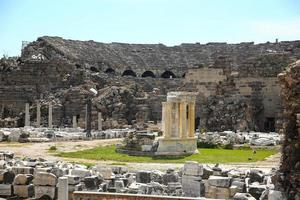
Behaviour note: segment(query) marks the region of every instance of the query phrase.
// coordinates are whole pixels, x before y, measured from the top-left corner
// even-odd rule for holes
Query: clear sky
[[[58,36],[69,39],[90,40],[105,42],[148,43],[163,43],[167,45],[175,45],[183,43],[190,43],[223,42],[234,43],[252,41],[257,43],[278,40],[300,40],[300,0],[47,0],[0,0],[0,57],[4,54],[11,56],[20,55],[21,41],[33,41],[43,35]]]

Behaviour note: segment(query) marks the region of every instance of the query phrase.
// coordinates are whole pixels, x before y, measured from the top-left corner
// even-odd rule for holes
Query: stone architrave
[[[157,155],[187,155],[192,154],[197,152],[197,139],[195,136],[195,106],[196,94],[189,92],[169,92],[167,96],[167,102],[162,102],[163,108],[163,112],[162,116],[164,125],[162,123],[163,131],[163,138],[159,138],[158,141],[159,145],[157,151],[154,153]]]
[[[41,105],[40,101],[37,101],[37,110],[36,115],[37,113],[36,119],[37,117],[36,121],[37,119],[36,123],[36,127],[40,127],[41,121]]]
[[[53,124],[51,123],[53,123],[52,114],[52,102],[49,103],[48,114],[48,126],[49,128],[53,128]]]
[[[73,128],[77,128],[77,118],[75,114],[72,119]]]
[[[25,103],[25,127],[28,126],[30,126],[30,118],[29,107],[29,103]]]

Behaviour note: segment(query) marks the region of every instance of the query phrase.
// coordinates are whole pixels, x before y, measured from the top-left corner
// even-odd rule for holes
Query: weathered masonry
[[[22,51],[20,58],[1,59],[0,64],[0,126],[24,126],[25,113],[24,104],[29,102],[30,124],[48,124],[48,108],[49,102],[53,102],[52,109],[52,125],[57,126],[72,126],[74,116],[76,116],[76,125],[82,127],[85,123],[85,106],[90,88],[94,88],[99,94],[92,99],[92,127],[96,129],[97,125],[98,112],[102,113],[103,123],[102,128],[117,128],[129,124],[134,125],[149,121],[161,121],[161,103],[166,97],[168,91],[188,91],[197,93],[197,99],[195,103],[195,128],[203,128],[209,130],[250,130],[273,131],[281,127],[281,101],[279,95],[280,88],[276,76],[289,64],[300,58],[300,41],[289,41],[273,43],[256,44],[250,43],[228,44],[224,43],[190,44],[185,44],[169,47],[162,44],[136,44],[114,43],[107,44],[90,41],[83,41],[67,40],[62,38],[45,36],[27,45]],[[40,101],[41,119],[36,118],[36,100]]]

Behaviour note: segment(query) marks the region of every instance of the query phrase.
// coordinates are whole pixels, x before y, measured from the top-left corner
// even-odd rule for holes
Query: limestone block
[[[14,185],[28,185],[33,179],[34,178],[33,175],[29,174],[19,174],[15,177],[14,181]]]
[[[39,199],[43,197],[45,198],[46,196],[50,198],[50,199],[54,199],[55,197],[55,187],[51,186],[38,186],[40,185],[36,186],[36,184],[34,188],[35,192],[35,199]]]
[[[230,189],[228,188],[216,187],[216,198],[219,199],[229,199],[230,197]]]
[[[136,182],[141,183],[150,183],[151,179],[151,172],[149,171],[139,170],[136,174]]]
[[[25,198],[33,197],[34,195],[34,188],[33,184],[29,184],[31,185],[14,185],[14,194],[20,197]]]
[[[98,187],[101,183],[103,181],[101,177],[93,175],[94,176],[89,176],[84,178],[84,183],[86,188],[92,190],[97,189]]]
[[[0,184],[0,196],[11,196],[12,194],[13,189],[12,191],[12,185],[10,184]]]
[[[268,200],[285,200],[287,199],[284,194],[280,191],[272,190],[270,190],[268,196]]]
[[[3,174],[3,183],[6,184],[12,184],[14,180],[15,176],[14,172],[10,171],[5,171]]]
[[[233,198],[235,200],[256,200],[251,194],[247,193],[236,193]]]
[[[141,145],[141,147],[142,151],[146,152],[150,152],[152,149],[152,145]]]
[[[58,193],[57,191],[58,200],[68,200],[68,192],[69,194],[68,187],[68,178],[66,177],[61,177],[59,178],[58,179],[58,185],[57,183]]]
[[[90,170],[80,168],[76,168],[71,170],[71,175],[75,175],[81,177],[79,178],[83,178],[91,175],[91,174]]]
[[[77,185],[80,181],[80,177],[75,175],[66,175],[64,176],[68,178],[68,184],[71,185]]]
[[[34,168],[30,167],[20,167],[14,166],[16,167],[12,167],[12,171],[16,174],[14,175],[21,174],[33,174],[34,172]]]
[[[203,174],[203,165],[199,164],[198,162],[192,161],[189,161],[185,162],[185,163],[183,167],[183,174],[185,175],[198,176],[202,176]]]
[[[230,197],[233,197],[237,192],[238,194],[239,190],[238,186],[233,185],[231,186],[230,186],[229,190],[230,188]]]
[[[192,197],[200,197],[201,195],[201,177],[199,176],[191,176],[183,174],[182,177],[182,189],[184,193],[185,196]]]
[[[212,186],[229,188],[231,183],[231,178],[229,177],[214,176],[210,176],[208,180],[208,184]]]
[[[56,186],[57,182],[57,178],[54,174],[50,173],[42,172],[38,172],[40,173],[37,173],[33,181],[34,185],[45,186]]]
[[[208,198],[217,198],[217,187],[213,186],[212,186],[205,184],[205,197]]]
[[[115,189],[116,187],[116,192],[120,193],[121,192],[124,190],[124,182],[121,180],[116,180],[114,184]]]
[[[257,199],[258,199],[265,190],[266,189],[266,185],[257,185],[251,184],[253,185],[249,185],[249,189],[248,191],[251,195]]]

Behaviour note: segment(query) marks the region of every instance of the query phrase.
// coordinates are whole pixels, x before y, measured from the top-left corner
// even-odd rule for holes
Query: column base
[[[167,138],[169,139],[162,138],[158,138],[158,143],[159,143],[156,153],[155,151],[155,155],[174,156],[190,155],[196,153],[198,153],[197,146],[197,138],[195,137],[191,138]]]

